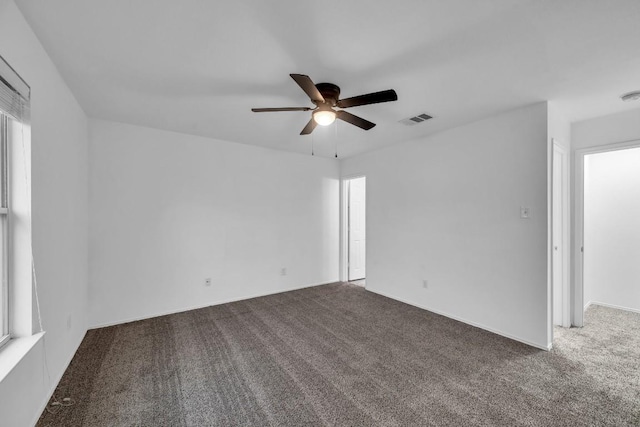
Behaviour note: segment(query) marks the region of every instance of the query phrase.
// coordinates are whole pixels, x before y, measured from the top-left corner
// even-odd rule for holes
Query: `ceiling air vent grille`
[[[433,117],[425,113],[415,116],[400,120],[399,122],[408,126],[412,126],[421,123],[430,119]]]

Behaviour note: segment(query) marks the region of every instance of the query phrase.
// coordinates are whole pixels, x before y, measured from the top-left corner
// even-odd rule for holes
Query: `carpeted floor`
[[[545,352],[441,316],[368,292],[359,286],[334,284],[269,296],[89,331],[58,387],[56,398],[71,397],[74,405],[62,408],[54,414],[44,411],[38,426],[305,426],[324,425],[359,426],[556,426],[640,425],[640,315],[594,306],[587,311],[585,329],[558,329],[554,351]]]

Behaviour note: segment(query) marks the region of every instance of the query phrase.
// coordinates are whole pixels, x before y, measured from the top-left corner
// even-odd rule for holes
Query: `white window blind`
[[[5,60],[0,55],[0,110],[4,113],[17,121],[22,122],[28,119],[28,112],[30,96],[30,88]]]

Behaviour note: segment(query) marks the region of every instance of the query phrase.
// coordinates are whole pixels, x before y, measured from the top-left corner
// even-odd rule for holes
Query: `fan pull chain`
[[[311,155],[314,156],[314,136],[312,132],[311,136],[312,135],[311,151]]]
[[[336,120],[335,125],[335,158],[338,158],[338,123]]]

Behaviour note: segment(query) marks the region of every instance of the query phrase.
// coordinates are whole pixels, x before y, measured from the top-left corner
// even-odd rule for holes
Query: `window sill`
[[[19,363],[30,350],[41,340],[45,333],[46,332],[41,332],[28,337],[18,338],[12,339],[0,349],[0,382],[2,382],[5,378]]]

